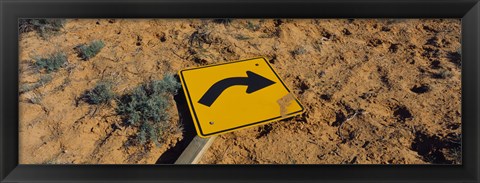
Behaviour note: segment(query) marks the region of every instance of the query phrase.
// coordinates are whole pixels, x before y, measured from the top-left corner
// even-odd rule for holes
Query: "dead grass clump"
[[[299,47],[297,48],[292,51],[291,52],[292,56],[294,56],[294,57],[298,55],[301,55],[307,53],[307,50],[306,49],[302,47]]]
[[[38,88],[45,85],[45,84],[49,83],[52,79],[51,75],[42,75],[38,81],[34,83],[32,83],[22,84],[19,88],[19,92],[22,93],[28,92]]]
[[[40,35],[42,37],[46,37],[52,34],[53,33],[60,31],[63,27],[66,21],[65,19],[19,19],[19,33],[23,33],[33,31],[37,31]]]
[[[250,37],[243,35],[237,35],[234,37],[238,40],[245,40],[252,39]]]
[[[220,24],[229,25],[232,23],[233,19],[231,18],[220,18],[216,19],[213,19],[212,22]]]

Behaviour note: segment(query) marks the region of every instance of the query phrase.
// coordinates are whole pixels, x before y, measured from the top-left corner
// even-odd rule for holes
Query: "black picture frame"
[[[321,181],[338,182],[480,182],[479,110],[480,36],[480,4],[478,0],[322,0],[198,0],[168,0],[152,1],[118,0],[114,1],[102,0],[65,0],[61,1],[57,0],[0,0],[1,43],[0,82],[0,178],[2,182],[152,182],[181,182],[185,181],[198,182],[222,182],[226,181],[243,182],[251,182],[255,181],[270,182],[286,181],[291,182],[317,182]],[[463,161],[462,165],[18,165],[18,18],[228,18],[233,18],[462,18],[462,103]]]

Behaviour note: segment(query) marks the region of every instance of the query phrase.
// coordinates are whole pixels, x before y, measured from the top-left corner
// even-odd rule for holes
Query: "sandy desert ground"
[[[19,34],[20,81],[19,164],[140,164],[173,163],[194,135],[182,91],[165,95],[167,118],[162,121],[161,143],[138,143],[140,126],[127,124],[124,116],[118,112],[119,99],[98,105],[81,100],[83,95],[102,81],[113,82],[112,91],[115,96],[128,96],[140,86],[186,68],[262,56],[267,57],[275,70],[307,110],[300,116],[257,127],[249,128],[218,136],[201,161],[205,164],[461,164],[461,25],[458,19],[253,19],[156,19],[68,19],[61,29],[47,35],[35,30]],[[54,53],[64,53],[68,61],[52,73],[35,67],[36,58],[45,58]],[[105,44],[97,55],[87,60],[80,58],[76,46],[89,43],[99,39]]]

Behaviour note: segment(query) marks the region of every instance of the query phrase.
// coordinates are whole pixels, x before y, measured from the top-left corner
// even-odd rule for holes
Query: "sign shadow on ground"
[[[183,127],[183,131],[182,133],[183,139],[177,142],[175,146],[170,148],[161,155],[158,159],[155,164],[173,164],[178,158],[196,135],[195,126],[194,128],[192,117],[190,114],[186,99],[184,96],[185,95],[183,90],[179,89],[177,93],[174,97],[174,100],[176,104],[177,110],[179,117],[179,119]],[[176,77],[177,81],[179,80],[177,74]]]

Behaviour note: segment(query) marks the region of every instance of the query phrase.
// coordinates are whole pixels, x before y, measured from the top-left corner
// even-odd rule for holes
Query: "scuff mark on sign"
[[[287,109],[287,108],[294,100],[293,94],[289,93],[288,94],[277,100],[278,105],[279,103],[280,109],[280,114],[282,117],[286,117],[285,116],[288,110]]]

